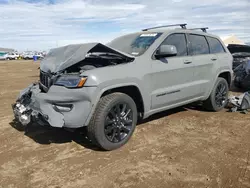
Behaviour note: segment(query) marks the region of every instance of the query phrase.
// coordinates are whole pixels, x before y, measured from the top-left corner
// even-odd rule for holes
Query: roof
[[[198,31],[199,35],[202,31],[203,35],[205,33],[207,33],[207,29],[210,29],[207,27],[189,28],[187,28],[187,24],[185,23],[186,24],[181,24],[165,25],[159,26],[148,28],[142,29],[142,32],[160,32],[164,33],[172,31],[178,31],[182,32],[184,31],[188,31],[187,33],[195,31]],[[173,28],[174,27],[176,28]]]
[[[138,34],[145,33],[156,32],[163,33],[174,32],[172,31],[181,32],[189,33],[190,32],[196,34],[201,34],[207,36],[218,38],[220,38],[216,35],[212,34],[208,32],[204,32],[201,30],[192,30],[192,28],[183,29],[181,28],[176,27],[178,28],[164,28],[150,29],[146,31],[143,31],[137,32]]]

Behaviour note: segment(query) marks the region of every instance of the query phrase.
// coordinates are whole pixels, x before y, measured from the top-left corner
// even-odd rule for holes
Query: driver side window
[[[176,47],[177,51],[177,56],[186,56],[188,55],[187,50],[187,44],[185,34],[177,33],[176,34],[172,34],[166,38],[162,44],[160,45],[172,45]]]

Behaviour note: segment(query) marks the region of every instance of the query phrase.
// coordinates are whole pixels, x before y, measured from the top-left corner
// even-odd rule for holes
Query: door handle
[[[191,64],[193,62],[188,60],[183,62],[185,63],[183,64]]]
[[[217,60],[217,58],[213,58],[210,60],[215,61]]]

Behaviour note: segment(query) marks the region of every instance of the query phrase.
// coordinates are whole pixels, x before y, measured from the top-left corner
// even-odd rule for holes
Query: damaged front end
[[[35,84],[32,84],[22,91],[20,93],[17,99],[15,104],[12,104],[12,108],[13,110],[15,119],[18,120],[21,124],[25,126],[32,122],[36,122],[41,125],[47,124],[46,123],[46,119],[47,121],[48,117],[47,115],[43,115],[37,111],[31,108],[32,98],[33,93],[37,93],[40,92],[37,83],[33,83]]]
[[[40,62],[40,79],[38,83],[32,84],[21,92],[16,101],[12,106],[15,117],[21,124],[25,126],[32,122],[42,125],[48,124],[53,127],[57,127],[78,128],[84,126],[91,112],[93,105],[93,97],[97,91],[97,86],[92,86],[84,87],[85,83],[88,79],[83,73],[89,70],[121,64],[128,63],[134,60],[134,57],[115,50],[99,43],[91,43],[85,44],[70,45],[63,47],[52,49],[44,59]]]
[[[87,119],[91,111],[92,107],[92,97],[97,87],[89,87],[76,89],[72,89],[56,85],[52,85],[49,89],[48,92],[44,92],[40,87],[38,83],[36,83],[23,90],[20,94],[16,102],[13,106],[13,110],[16,118],[21,124],[25,126],[30,123],[37,123],[40,125],[48,125],[59,128],[65,127],[72,128],[78,128],[84,126]]]
[[[233,70],[235,71],[237,67],[238,67],[242,64],[246,63],[248,59],[250,56],[250,46],[248,45],[229,44],[228,46],[228,50],[229,50],[233,57]]]

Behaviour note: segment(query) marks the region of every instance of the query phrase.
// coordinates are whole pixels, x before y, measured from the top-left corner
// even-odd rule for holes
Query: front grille
[[[40,74],[40,83],[47,88],[49,88],[51,85],[51,78],[49,74],[41,71]]]

